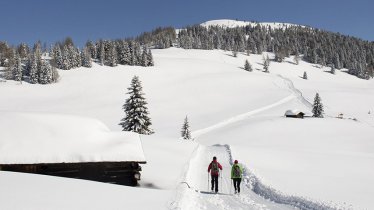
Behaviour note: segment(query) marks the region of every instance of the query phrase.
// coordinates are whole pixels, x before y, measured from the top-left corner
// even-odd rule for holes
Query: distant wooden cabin
[[[304,118],[305,114],[305,113],[302,112],[297,110],[288,110],[285,112],[285,116],[291,118],[302,118],[300,119]]]
[[[138,134],[130,132],[112,132],[108,130],[104,124],[96,120],[89,119],[63,116],[61,120],[56,116],[44,116],[29,114],[4,114],[5,119],[9,120],[10,124],[5,120],[0,119],[0,126],[7,128],[0,132],[0,170],[7,171],[31,173],[56,176],[89,180],[131,186],[137,186],[140,179],[141,165],[146,163],[141,143]],[[12,129],[13,126],[20,129]]]

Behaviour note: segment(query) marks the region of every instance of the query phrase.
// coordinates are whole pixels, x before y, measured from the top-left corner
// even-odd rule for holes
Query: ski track
[[[233,194],[234,189],[230,177],[230,173],[233,162],[232,153],[229,145],[219,145],[207,146],[199,145],[193,153],[189,163],[183,181],[178,188],[176,201],[170,205],[170,209],[220,209],[224,210],[231,209],[245,209],[264,210],[268,209],[275,210],[287,210],[291,209],[314,210],[342,210],[351,208],[328,203],[324,203],[301,197],[284,194],[267,185],[263,184],[259,178],[257,177],[243,164],[244,172],[243,180],[241,186],[241,194],[237,195]],[[216,156],[223,168],[222,175],[219,179],[219,194],[214,194],[210,192],[210,177],[207,172],[207,168],[213,156]]]
[[[182,185],[178,186],[175,202],[173,202],[169,205],[170,209],[245,209],[265,210],[266,209],[284,210],[291,209],[314,210],[335,210],[352,209],[349,207],[340,206],[332,203],[325,203],[297,196],[287,195],[273,188],[262,183],[260,179],[254,174],[243,164],[244,172],[240,195],[233,195],[234,189],[230,177],[230,172],[233,162],[232,153],[229,145],[218,145],[208,146],[198,145],[194,151],[191,158],[182,181]],[[272,104],[230,118],[209,127],[192,132],[192,136],[196,138],[200,137],[204,134],[223,128],[229,125],[246,119],[251,116],[273,108],[288,102],[296,98],[306,107],[311,109],[312,105],[303,95],[301,91],[296,88],[291,80],[280,75],[276,75],[281,79],[283,84],[292,94]],[[223,168],[222,176],[219,179],[219,194],[211,194],[209,189],[210,187],[210,178],[207,172],[207,168],[213,156],[216,156]]]
[[[263,107],[258,109],[253,110],[243,114],[241,114],[218,123],[209,127],[192,132],[192,137],[196,138],[202,135],[224,127],[230,124],[232,124],[246,119],[251,116],[270,109],[288,102],[296,98],[296,96],[294,95],[290,95],[272,104]]]
[[[311,110],[313,106],[303,95],[301,91],[296,88],[291,80],[282,76],[278,74],[277,77],[278,77],[282,80],[283,86],[290,90],[291,93],[292,94],[274,103],[242,114],[235,116],[223,121],[208,127],[192,132],[192,137],[196,138],[202,135],[224,127],[230,124],[232,124],[246,119],[249,117],[254,115],[284,104],[296,98],[298,100],[305,106],[310,110]],[[277,86],[281,88],[283,88],[282,87],[275,84]]]
[[[277,209],[282,210],[295,209],[285,205],[277,204],[269,200],[267,200],[255,194],[250,188],[246,187],[246,183],[241,183],[241,195],[233,195],[234,188],[233,188],[230,177],[231,165],[232,159],[227,146],[216,145],[212,146],[207,146],[199,145],[192,155],[183,183],[187,183],[179,186],[179,192],[180,196],[177,196],[180,200],[171,205],[171,209],[220,209],[224,210],[231,209],[252,209],[256,210]],[[219,179],[219,194],[211,194],[210,189],[210,177],[207,171],[208,164],[210,163],[213,156],[216,156],[223,168],[222,175]]]
[[[313,108],[313,104],[306,99],[303,95],[301,91],[296,88],[291,80],[278,74],[277,76],[281,79],[282,79],[285,85],[293,94],[298,100],[308,108],[311,110]]]

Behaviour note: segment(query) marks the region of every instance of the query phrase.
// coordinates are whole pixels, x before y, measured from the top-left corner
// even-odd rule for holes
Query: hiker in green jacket
[[[241,166],[239,165],[237,160],[235,160],[231,170],[231,179],[233,179],[234,187],[235,191],[235,195],[237,193],[240,193],[240,185],[242,178],[243,170]]]

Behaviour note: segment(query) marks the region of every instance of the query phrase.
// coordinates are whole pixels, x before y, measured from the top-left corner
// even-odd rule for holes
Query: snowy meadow
[[[232,56],[232,52],[221,50],[187,50],[173,47],[168,49],[153,49],[154,67],[128,66],[107,67],[94,63],[92,68],[81,67],[73,70],[58,70],[60,82],[48,85],[43,85],[12,81],[0,82],[0,116],[14,120],[18,114],[73,116],[82,117],[89,123],[101,121],[98,129],[121,132],[120,120],[125,116],[122,107],[127,97],[126,93],[134,74],[140,78],[152,121],[153,135],[140,137],[147,164],[142,165],[142,179],[139,187],[127,187],[88,181],[0,171],[0,202],[4,209],[40,209],[40,204],[47,209],[120,209],[126,202],[134,209],[293,209],[287,204],[304,199],[311,202],[307,209],[373,209],[372,196],[374,192],[374,96],[374,80],[364,80],[348,74],[346,69],[336,70],[335,74],[328,73],[330,68],[301,61],[297,66],[292,56],[281,63],[270,61],[269,73],[263,73],[263,58],[267,56],[273,61],[274,53],[252,54],[238,53],[237,57]],[[232,159],[238,159],[248,172],[247,182],[243,183],[244,192],[240,196],[204,194],[200,191],[207,191],[207,168],[213,154],[217,156],[224,166],[222,194],[231,194],[229,172]],[[325,118],[312,118],[312,102],[317,91],[320,95],[325,109]],[[186,115],[191,126],[193,140],[182,140],[179,134]],[[254,176],[272,190],[262,195],[255,191],[249,176]],[[17,129],[21,132],[28,129],[28,124],[9,125],[12,121],[0,119],[0,129]],[[80,127],[80,122],[61,122],[49,125],[59,138],[66,138],[61,131],[65,123]],[[306,114],[305,119],[291,119],[284,116],[285,111],[298,109]],[[283,195],[287,201],[280,204],[265,195],[273,195],[275,191]],[[247,59],[254,70],[249,72],[242,69]],[[36,119],[30,122],[42,126],[47,126]],[[29,136],[29,145],[39,141]],[[305,71],[308,76],[307,80],[302,78]],[[73,117],[63,119],[75,121]]]

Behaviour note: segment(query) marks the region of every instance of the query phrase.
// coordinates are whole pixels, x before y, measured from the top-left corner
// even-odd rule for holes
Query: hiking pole
[[[222,185],[224,184],[222,184],[223,180],[222,172],[221,174],[220,174],[221,176],[221,188],[220,186],[222,193],[223,191]]]
[[[230,179],[230,194],[232,194],[232,189],[233,179]]]
[[[207,184],[208,187],[207,192],[209,192],[209,172],[207,173],[208,177],[208,186]]]

